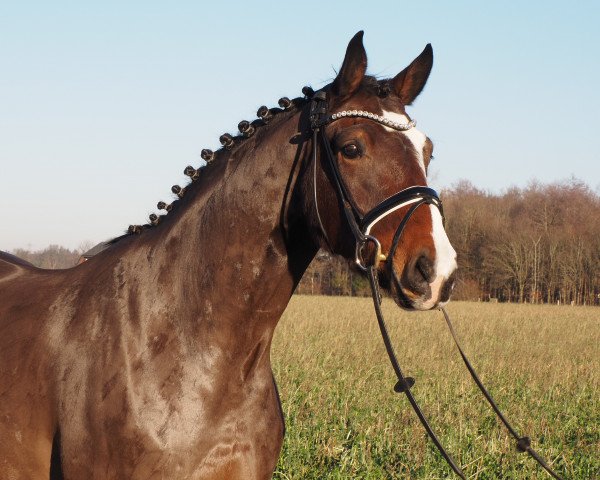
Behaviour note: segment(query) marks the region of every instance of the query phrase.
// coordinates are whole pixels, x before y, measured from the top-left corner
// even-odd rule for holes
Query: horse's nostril
[[[434,266],[432,261],[426,256],[422,254],[417,260],[415,265],[415,269],[422,277],[427,283],[431,283],[434,279]]]
[[[413,292],[419,295],[427,295],[430,291],[429,284],[434,280],[434,271],[433,262],[425,255],[421,255],[413,264],[408,266],[405,270],[404,277],[404,286],[411,290]]]

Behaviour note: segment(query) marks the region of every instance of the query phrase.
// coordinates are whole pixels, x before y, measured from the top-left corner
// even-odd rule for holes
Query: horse
[[[203,165],[185,168],[192,181],[172,188],[177,197],[172,203],[158,202],[167,213],[151,215],[148,224],[132,226],[99,254],[71,269],[52,271],[39,269],[0,252],[0,478],[7,479],[204,479],[268,479],[273,475],[284,438],[284,417],[269,359],[273,332],[307,266],[321,248],[364,265],[375,265],[383,286],[404,310],[429,310],[449,301],[457,258],[445,232],[439,207],[430,202],[413,212],[401,236],[394,235],[411,202],[395,203],[370,224],[367,239],[358,249],[350,214],[363,215],[408,188],[427,190],[427,172],[433,148],[431,140],[417,128],[405,110],[424,89],[434,61],[430,44],[396,77],[381,80],[366,74],[367,58],[361,30],[350,41],[336,79],[317,92],[306,86],[302,97],[280,99],[280,108],[260,107],[257,120],[239,122],[240,134],[221,136],[222,149],[202,151]],[[340,180],[347,197],[339,197]]]

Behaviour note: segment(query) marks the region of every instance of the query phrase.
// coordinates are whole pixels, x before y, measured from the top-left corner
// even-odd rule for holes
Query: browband
[[[323,126],[338,119],[349,117],[358,117],[370,119],[387,127],[400,131],[406,131],[416,126],[416,121],[411,120],[407,123],[400,123],[371,112],[360,110],[345,110],[343,111],[337,112],[330,115],[326,116],[319,121],[317,126]]]

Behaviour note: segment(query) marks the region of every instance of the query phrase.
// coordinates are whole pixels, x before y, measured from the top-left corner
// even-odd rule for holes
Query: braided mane
[[[294,114],[307,103],[314,93],[311,87],[304,87],[302,90],[305,96],[295,98],[291,100],[287,97],[283,97],[278,101],[279,107],[269,108],[263,105],[257,111],[257,119],[250,121],[242,120],[238,125],[239,132],[236,136],[226,133],[219,137],[222,147],[214,152],[208,149],[203,149],[201,155],[205,163],[196,168],[188,165],[184,170],[184,174],[190,177],[190,181],[186,186],[172,185],[171,190],[177,197],[172,203],[168,204],[163,201],[158,201],[157,208],[166,212],[160,216],[155,213],[150,214],[148,223],[141,225],[130,225],[126,233],[111,240],[108,244],[113,244],[124,238],[140,234],[144,231],[158,226],[169,213],[176,211],[184,200],[187,192],[202,184],[202,173],[205,168],[210,168],[211,163],[226,160],[243,145],[245,140],[255,135],[258,131],[279,119],[283,120]],[[289,115],[281,115],[285,112]]]
[[[184,170],[184,174],[190,177],[191,181],[186,186],[172,185],[171,190],[177,197],[173,202],[168,204],[163,201],[158,201],[157,208],[166,212],[160,216],[155,213],[150,214],[148,223],[141,225],[130,225],[126,233],[111,240],[108,244],[113,244],[124,238],[134,235],[139,235],[144,231],[158,226],[169,213],[176,210],[184,200],[186,193],[202,183],[202,171],[216,161],[221,161],[228,158],[243,145],[245,140],[253,136],[264,127],[272,124],[274,120],[279,119],[283,120],[294,114],[312,98],[314,91],[311,87],[305,86],[302,90],[304,96],[295,98],[291,100],[287,97],[280,98],[278,102],[279,107],[269,108],[263,105],[257,111],[257,119],[250,121],[242,120],[238,125],[239,132],[236,136],[226,133],[220,136],[219,140],[223,147],[214,152],[208,149],[202,149],[201,156],[205,163],[196,168],[188,165]],[[387,80],[379,80],[374,76],[365,75],[362,81],[361,88],[372,94],[383,98],[390,94],[390,87]],[[280,115],[287,112],[289,115]]]

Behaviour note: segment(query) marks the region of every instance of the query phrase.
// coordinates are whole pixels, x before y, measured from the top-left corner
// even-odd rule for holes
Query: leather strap
[[[317,149],[316,145],[317,145],[319,129],[317,128],[313,130],[313,141],[312,139],[313,147],[312,152],[313,174],[312,183],[313,181],[313,195],[314,209],[315,207],[317,221],[319,225],[320,231],[322,235],[329,250],[333,252],[333,246],[330,241],[328,237],[327,233],[325,229],[320,215],[318,198],[317,193]]]
[[[436,191],[429,187],[421,186],[411,186],[385,199],[368,212],[361,220],[361,231],[367,231],[385,216],[402,207],[412,204],[408,202],[424,202],[434,204],[438,207],[443,218],[443,210],[441,201],[438,196]]]
[[[526,452],[543,468],[554,478],[558,480],[563,480],[560,476],[553,471],[547,464],[545,460],[532,448],[530,438],[526,436],[520,436],[504,416],[487,390],[482,383],[468,359],[462,348],[452,324],[449,316],[444,308],[440,307],[452,337],[463,360],[472,378],[496,414],[516,441],[516,447],[519,452]]]
[[[429,436],[443,457],[457,475],[464,480],[466,479],[465,475],[461,469],[455,462],[451,456],[444,448],[429,424],[424,414],[421,410],[410,390],[415,382],[414,378],[404,376],[400,367],[389,336],[381,308],[381,298],[377,276],[377,272],[375,266],[370,266],[367,273],[371,288],[373,301],[378,323],[387,353],[398,380],[393,390],[398,393],[404,393]]]
[[[377,269],[373,266],[369,266],[367,273],[370,284],[375,311],[382,338],[390,361],[398,380],[393,390],[398,393],[404,393],[423,426],[440,453],[455,473],[462,479],[466,478],[464,473],[445,449],[433,431],[424,414],[418,405],[410,390],[415,382],[414,378],[404,376],[400,366],[388,333],[384,317],[381,308],[381,297],[377,275]],[[556,480],[563,480],[531,446],[530,438],[526,436],[520,436],[504,416],[479,378],[463,350],[446,310],[442,306],[440,309],[444,316],[452,337],[463,360],[472,378],[496,414],[516,441],[516,447],[519,452],[526,452],[549,474]]]

